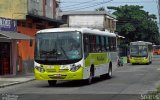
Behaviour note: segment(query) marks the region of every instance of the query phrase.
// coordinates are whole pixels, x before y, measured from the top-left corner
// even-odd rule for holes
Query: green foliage
[[[125,37],[126,37],[126,42],[128,43],[132,41],[147,41],[152,42],[156,44],[160,44],[160,38],[158,30],[158,28],[156,20],[156,16],[147,12],[143,10],[143,6],[133,5],[124,5],[126,6],[114,7],[108,7],[108,9],[112,9],[116,11],[113,14],[117,16],[117,21],[118,19],[117,25],[117,29],[116,31],[121,35]]]
[[[95,9],[95,11],[105,11],[105,8],[104,7],[100,7],[100,8]]]

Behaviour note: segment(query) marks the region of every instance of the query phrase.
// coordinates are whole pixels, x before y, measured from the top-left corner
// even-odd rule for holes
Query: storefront
[[[18,49],[17,44],[18,46],[18,41],[22,41],[21,40],[25,41],[29,41],[33,39],[33,38],[28,36],[21,33],[17,33],[16,31],[17,25],[16,26],[16,21],[8,19],[0,18],[0,75],[12,75],[16,74],[17,68],[18,68],[17,66],[19,62],[17,61],[19,60],[18,57]]]

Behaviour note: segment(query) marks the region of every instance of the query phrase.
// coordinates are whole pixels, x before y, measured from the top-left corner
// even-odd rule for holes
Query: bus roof
[[[86,33],[89,34],[102,35],[106,35],[112,37],[116,37],[116,34],[115,33],[111,33],[106,31],[101,31],[97,29],[83,28],[73,28],[67,27],[69,28],[56,28],[44,29],[37,32],[37,34],[41,33],[50,32],[62,32],[73,31],[77,31],[82,32],[82,34]]]
[[[152,43],[150,42],[140,41],[136,41],[134,42],[130,42],[130,45],[152,45]]]

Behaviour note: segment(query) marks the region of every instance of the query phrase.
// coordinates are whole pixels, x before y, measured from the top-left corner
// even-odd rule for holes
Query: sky
[[[62,11],[93,11],[97,8],[101,7],[105,7],[105,8],[109,6],[117,6],[115,7],[126,5],[126,4],[129,5],[139,5],[144,7],[144,9],[142,9],[150,13],[151,14],[155,14],[157,17],[158,19],[158,5],[157,7],[158,0],[60,0],[61,4],[60,5],[60,9],[61,7]],[[114,12],[110,10],[111,13]],[[108,9],[107,11],[109,11]]]

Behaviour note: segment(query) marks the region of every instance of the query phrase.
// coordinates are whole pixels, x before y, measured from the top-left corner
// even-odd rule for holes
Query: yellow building
[[[31,73],[33,72],[34,62],[34,42],[33,38],[34,38],[36,32],[41,29],[52,28],[59,27],[63,22],[60,20],[56,19],[56,0],[0,0],[0,35],[4,35],[2,36],[6,38],[4,39],[0,38],[0,75],[4,75],[13,74],[13,75],[27,73]],[[22,36],[24,35],[29,37],[27,38],[17,38]],[[2,28],[11,28],[10,30],[2,30]],[[14,32],[11,32],[12,26],[14,28]],[[4,55],[3,51],[8,52],[4,54],[6,58],[4,59]],[[32,41],[27,41],[25,40],[29,40],[32,39]],[[10,31],[8,32],[3,32],[1,31]],[[12,19],[14,20],[12,22],[11,18]],[[1,60],[2,57],[4,60]],[[10,37],[13,36],[14,38]]]
[[[0,17],[8,18],[13,19],[25,19],[27,14],[27,0],[0,0]]]

